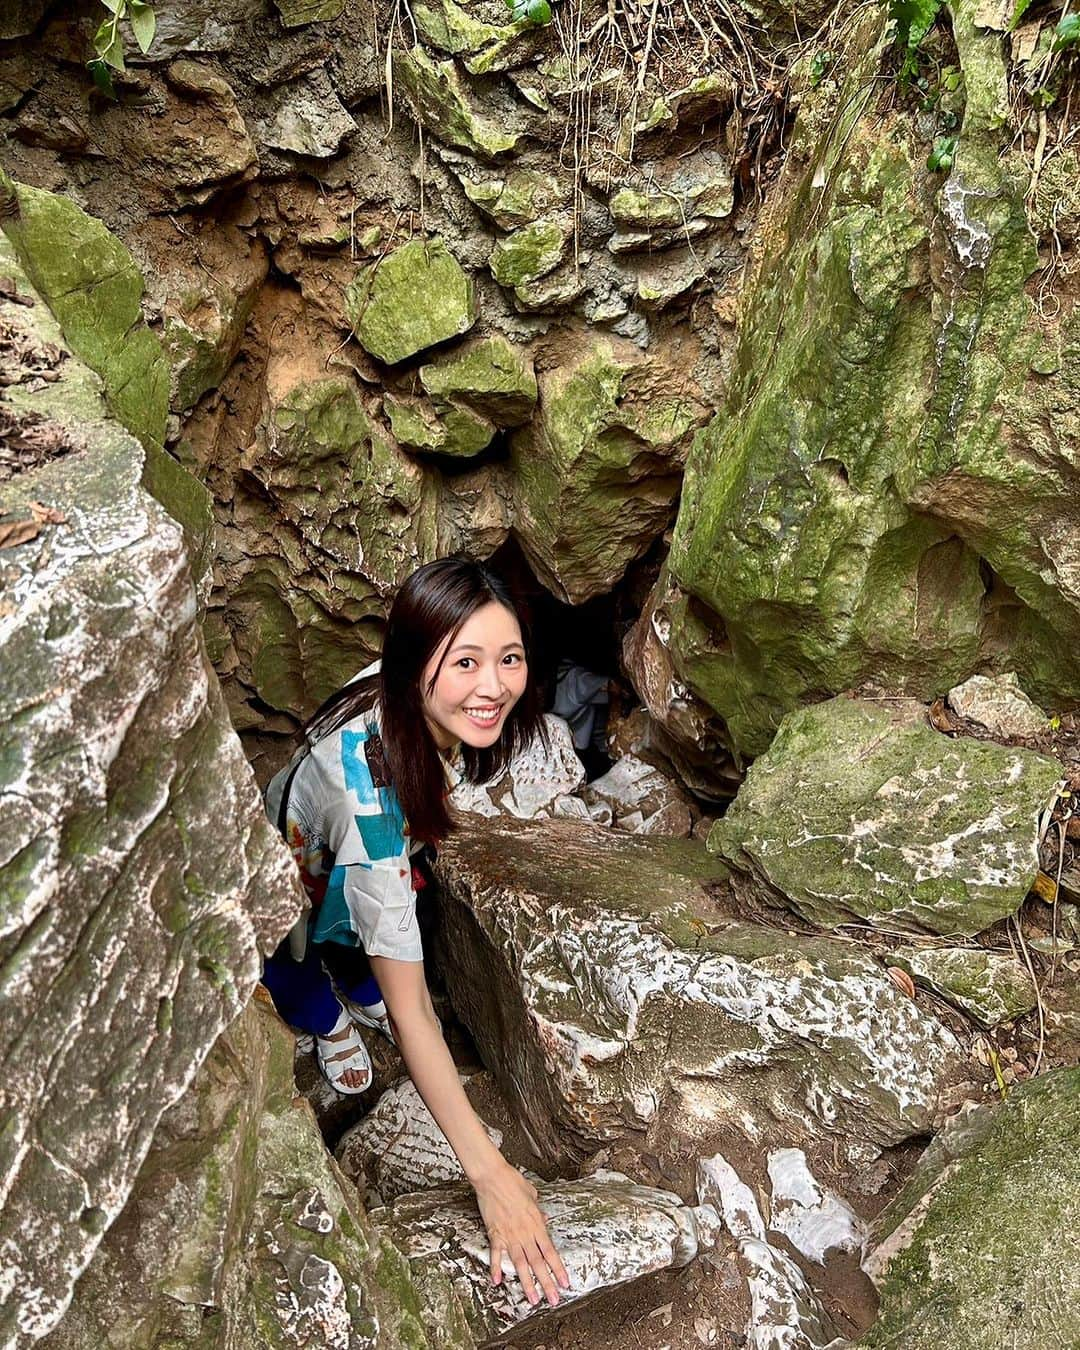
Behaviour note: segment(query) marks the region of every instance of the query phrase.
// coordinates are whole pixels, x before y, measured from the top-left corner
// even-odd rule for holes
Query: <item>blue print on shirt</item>
[[[368,856],[373,861],[396,857],[405,852],[404,831],[404,820],[396,793],[391,789],[376,789],[379,813],[371,815],[356,815],[354,818]]]
[[[344,894],[345,866],[334,866],[330,874],[322,903],[317,912],[312,941],[338,941],[352,946],[357,940],[352,930],[352,921]]]
[[[342,769],[346,788],[355,792],[361,806],[374,806],[377,802],[376,791],[362,747],[368,737],[366,731],[362,732],[343,730],[340,737]]]

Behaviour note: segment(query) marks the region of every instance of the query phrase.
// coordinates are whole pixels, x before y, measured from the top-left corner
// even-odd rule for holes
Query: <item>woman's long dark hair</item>
[[[524,691],[507,716],[499,739],[485,750],[462,745],[465,776],[474,783],[488,781],[502,771],[513,756],[544,731],[538,689],[532,674],[529,623],[523,601],[490,569],[469,559],[447,558],[422,566],[405,581],[391,606],[382,651],[381,673],[350,683],[328,698],[304,727],[309,740],[318,740],[379,702],[381,712],[381,740],[389,773],[412,836],[430,842],[439,840],[454,828],[445,798],[446,786],[444,762],[423,714],[423,695],[431,692],[441,670],[441,661],[427,691],[421,688],[423,671],[442,641],[449,635],[448,651],[464,623],[480,608],[494,601],[510,611],[518,621],[529,670]]]

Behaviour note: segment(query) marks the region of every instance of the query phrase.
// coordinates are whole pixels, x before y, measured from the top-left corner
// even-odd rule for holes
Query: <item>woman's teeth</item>
[[[501,712],[501,707],[491,708],[464,708],[465,714],[474,720],[482,722],[486,724],[493,724],[498,718]]]

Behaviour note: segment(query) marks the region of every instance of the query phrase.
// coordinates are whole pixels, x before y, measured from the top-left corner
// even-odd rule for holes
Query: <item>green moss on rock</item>
[[[508,428],[527,422],[537,403],[537,383],[532,364],[519,349],[502,337],[495,336],[455,351],[441,360],[421,367],[420,380],[427,392],[434,400],[450,400],[467,405],[501,427]]]
[[[394,79],[408,97],[417,119],[443,142],[484,158],[495,158],[514,149],[521,138],[521,130],[485,112],[452,60],[435,61],[418,45],[410,51],[397,54],[394,59]]]
[[[475,323],[477,314],[473,283],[439,237],[428,240],[417,239],[398,247],[378,262],[365,267],[347,289],[345,299],[347,313],[357,337],[366,350],[391,365],[431,346],[464,333]]]
[[[540,219],[497,241],[490,258],[490,265],[493,276],[502,286],[515,287],[541,278],[556,268],[563,258],[568,238],[568,230],[564,224],[554,219]]]

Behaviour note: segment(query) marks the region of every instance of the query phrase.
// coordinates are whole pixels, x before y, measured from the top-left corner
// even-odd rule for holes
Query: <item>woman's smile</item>
[[[491,747],[499,738],[504,720],[525,690],[528,672],[520,627],[514,614],[499,603],[492,602],[479,608],[434,654],[423,674],[424,710],[430,729],[440,749],[445,751],[461,740],[477,749]]]

